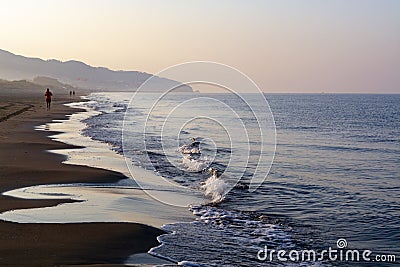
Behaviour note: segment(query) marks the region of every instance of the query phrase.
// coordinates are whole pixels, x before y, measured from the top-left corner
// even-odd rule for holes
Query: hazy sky
[[[247,74],[266,92],[400,92],[400,1],[396,0],[258,0],[140,0],[86,1],[70,0],[33,0],[29,1],[11,0],[0,0],[0,48],[17,54],[48,59],[53,58],[65,61],[72,59],[83,61],[91,65],[108,67],[115,70],[137,70],[155,73],[169,66],[187,61],[200,60],[215,61],[233,66]]]

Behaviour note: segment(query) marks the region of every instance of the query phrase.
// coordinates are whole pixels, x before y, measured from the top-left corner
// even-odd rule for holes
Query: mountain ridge
[[[156,76],[145,72],[137,71],[129,71],[121,70],[117,71],[111,70],[105,67],[95,67],[77,60],[69,60],[64,62],[56,59],[45,60],[40,58],[28,57],[17,55],[5,50],[0,49],[0,79],[11,80],[32,80],[36,77],[43,76],[55,79],[65,84],[70,84],[71,86],[94,91],[135,91],[145,81],[151,77],[153,77],[154,88],[150,88],[150,91],[164,91],[173,87],[180,85],[175,91],[191,92],[193,91],[191,87],[187,85],[181,85],[180,82]]]

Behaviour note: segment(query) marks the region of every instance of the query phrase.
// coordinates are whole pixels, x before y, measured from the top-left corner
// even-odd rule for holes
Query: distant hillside
[[[41,76],[33,78],[33,83],[39,85],[40,85],[43,87],[58,88],[66,90],[66,91],[77,90],[77,88],[72,86],[68,84],[64,84],[60,82],[57,79]]]
[[[71,61],[63,62],[56,60],[44,60],[37,58],[29,58],[17,55],[11,53],[0,49],[0,78],[8,80],[32,80],[36,77],[44,76],[56,79],[62,83],[85,89],[96,91],[131,91],[136,89],[146,80],[153,75],[147,73],[135,71],[114,71],[101,67],[93,67],[78,61]],[[151,88],[151,91],[163,91],[179,84],[178,82],[156,76],[154,88]],[[179,86],[176,91],[192,92],[192,88],[189,86]]]
[[[25,93],[42,94],[46,88],[50,88],[52,92],[53,92],[57,95],[69,95],[69,91],[77,90],[77,88],[71,86],[66,84],[61,83],[54,79],[45,77],[37,77],[31,81],[23,80],[9,81],[0,79],[0,92],[2,93],[6,92],[21,93]]]
[[[43,88],[39,85],[25,80],[12,81],[8,81],[1,79],[0,80],[0,90],[36,90],[38,91]]]

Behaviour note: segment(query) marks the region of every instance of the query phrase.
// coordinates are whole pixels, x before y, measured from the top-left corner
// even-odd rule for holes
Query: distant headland
[[[31,58],[18,55],[0,49],[0,84],[5,87],[10,86],[17,86],[17,88],[32,87],[33,84],[38,85],[45,85],[49,82],[57,87],[61,87],[79,88],[92,91],[135,91],[144,81],[153,76],[154,87],[146,90],[157,92],[164,91],[173,87],[176,87],[175,91],[184,92],[193,92],[192,88],[187,85],[180,85],[180,82],[152,75],[148,73],[137,71],[115,71],[102,67],[93,67],[82,62],[73,60],[64,62],[57,60],[45,60],[38,58]],[[7,84],[6,80],[10,81]]]

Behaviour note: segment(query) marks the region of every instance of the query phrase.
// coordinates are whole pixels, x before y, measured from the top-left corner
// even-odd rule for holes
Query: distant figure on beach
[[[72,97],[72,91],[69,92],[70,98]]]
[[[49,110],[50,110],[51,100],[51,99],[53,95],[51,91],[49,89],[48,87],[45,93],[46,101],[46,109]]]
[[[75,91],[73,91],[73,96],[75,96]]]

